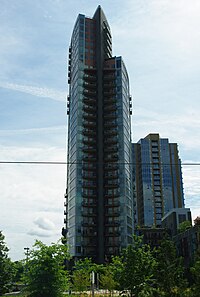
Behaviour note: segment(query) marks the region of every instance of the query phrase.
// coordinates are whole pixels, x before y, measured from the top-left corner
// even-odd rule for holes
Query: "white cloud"
[[[26,233],[29,234],[27,235],[34,236],[35,238],[39,237],[43,237],[43,238],[47,237],[51,237],[53,235],[48,231],[47,231],[39,229],[32,229]]]
[[[152,111],[142,107],[138,106],[133,116],[132,123],[132,129],[133,141],[136,142],[141,138],[144,138],[147,134],[152,133],[159,133],[162,138],[169,138],[170,142],[176,142],[185,150],[190,150],[194,149],[196,150],[200,149],[200,138],[198,137],[199,133],[200,121],[198,110],[192,108],[184,109],[179,113],[174,113],[168,114]]]
[[[66,94],[67,93],[56,90],[43,87],[38,87],[27,85],[22,85],[11,83],[4,82],[0,82],[0,87],[8,89],[26,93],[30,94],[34,96],[49,98],[58,101],[65,101],[66,99]]]
[[[0,136],[7,136],[18,135],[22,135],[36,133],[44,133],[53,132],[66,131],[66,126],[54,126],[50,127],[43,127],[39,128],[23,129],[17,129],[7,130],[9,129],[4,130],[0,130]]]
[[[147,42],[152,41],[156,44],[157,42],[166,46],[165,50],[168,52],[170,51],[173,56],[179,54],[178,57],[194,54],[198,55],[200,44],[200,34],[198,29],[200,25],[200,21],[199,17],[200,11],[200,2],[197,0],[193,0],[192,3],[186,0],[178,1],[173,1],[169,0],[163,1],[154,0],[146,1],[125,1],[125,9],[123,9],[121,15],[118,14],[112,27],[115,40],[126,40],[131,41],[127,43],[130,47],[133,46],[131,40],[137,39],[140,42],[142,38]],[[124,18],[124,13],[126,13],[126,18]],[[123,41],[120,46],[124,46]]]
[[[34,224],[38,226],[40,229],[47,230],[54,230],[55,228],[55,226],[53,222],[46,218],[42,217],[38,217],[34,220]]]
[[[0,202],[1,206],[0,217],[0,223],[2,231],[6,236],[6,240],[10,249],[10,254],[13,259],[19,259],[22,255],[24,246],[31,246],[37,237],[44,237],[44,243],[56,242],[61,236],[61,230],[63,226],[64,195],[66,180],[66,165],[38,165],[0,164],[0,178],[1,182],[0,193]],[[40,148],[32,147],[5,147],[1,146],[0,151],[1,159],[8,160],[41,160],[57,161],[65,159],[65,150],[58,148],[45,146]]]
[[[196,162],[189,161],[188,163],[190,164],[194,164],[194,165],[183,166],[184,180],[184,184],[186,198],[188,196],[193,203],[195,198],[196,202],[200,210],[200,166]],[[198,199],[197,200],[196,198],[198,197]],[[195,166],[195,162],[196,164]]]

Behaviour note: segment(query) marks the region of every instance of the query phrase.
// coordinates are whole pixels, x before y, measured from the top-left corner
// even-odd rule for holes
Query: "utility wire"
[[[117,165],[115,164],[124,165],[135,165],[139,164],[144,165],[149,165],[151,166],[155,164],[161,164],[159,163],[144,163],[126,162],[102,162],[104,163],[90,161],[86,162],[69,162],[51,161],[0,161],[0,164],[26,164],[45,165],[71,165],[76,164],[83,165],[87,165],[88,163],[93,164],[110,164]],[[175,165],[188,166],[200,166],[200,163],[190,163],[188,162],[184,163],[185,162],[179,164],[175,163],[161,163],[162,166],[171,166]]]

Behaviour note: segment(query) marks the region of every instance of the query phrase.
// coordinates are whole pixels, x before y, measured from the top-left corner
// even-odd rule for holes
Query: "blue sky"
[[[0,16],[0,146],[1,160],[66,161],[66,107],[65,100],[67,93],[67,64],[68,48],[73,27],[79,12],[91,17],[99,4],[103,7],[112,31],[113,41],[113,55],[122,55],[129,72],[131,92],[133,99],[132,136],[134,143],[149,133],[157,133],[179,144],[179,151],[182,162],[200,162],[200,119],[199,115],[200,105],[200,86],[199,82],[200,72],[200,0],[126,0],[122,1],[68,0],[0,0],[1,7]],[[24,247],[32,245],[35,239],[40,239],[47,243],[54,242],[60,238],[60,231],[63,225],[63,209],[66,174],[66,166],[12,165],[0,165],[0,199],[1,203],[0,214],[0,228],[5,235],[12,259],[16,260],[23,257]],[[186,206],[191,207],[194,219],[200,212],[200,166],[183,166],[183,175]]]

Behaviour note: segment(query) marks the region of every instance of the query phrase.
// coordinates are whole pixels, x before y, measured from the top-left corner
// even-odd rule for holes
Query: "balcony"
[[[83,112],[94,114],[96,114],[96,105],[92,106],[83,105]]]
[[[107,157],[107,155],[117,156],[118,158],[118,154],[117,153],[119,149],[119,145],[115,144],[117,145],[112,145],[112,147],[105,147],[104,150],[105,157]],[[108,135],[104,135],[105,138],[103,138],[107,141],[108,138],[111,139],[117,139],[117,137],[112,137],[110,136],[109,138]]]
[[[84,73],[83,77],[84,81],[95,82],[97,80],[96,75],[96,70],[94,69],[84,69]]]
[[[120,205],[120,201],[118,200],[115,201],[114,199],[110,199],[106,201],[105,207],[119,207]]]
[[[96,148],[96,139],[94,138],[83,138],[82,141],[83,144],[89,146],[90,145],[91,146],[95,146]]]
[[[103,186],[107,189],[115,189],[119,187],[119,183],[108,184],[108,183]]]
[[[96,217],[97,214],[94,212],[89,212],[85,210],[84,209],[81,213],[82,216],[85,217]]]
[[[105,114],[104,115],[104,119],[106,120],[111,119],[109,120],[113,120],[117,119],[117,116],[116,111],[115,113]]]
[[[91,194],[83,191],[82,193],[82,197],[85,198],[89,199],[96,198],[97,198],[97,194]]]
[[[106,82],[110,81],[115,80],[115,74],[113,73],[109,74],[104,74],[103,81]]]
[[[84,82],[83,85],[84,88],[88,90],[91,89],[91,90],[95,89],[96,91],[96,83],[94,82],[92,83],[91,81],[90,83],[86,82],[88,83]]]
[[[111,97],[109,96],[113,97],[111,96],[116,95],[116,91],[113,87],[113,89],[104,90],[104,93],[103,93],[105,97]]]
[[[114,198],[112,199],[119,197],[120,195],[120,193],[118,192],[116,193],[108,194],[104,194],[105,199],[109,199]]]
[[[109,246],[113,247],[120,246],[121,242],[122,241],[117,240],[113,240],[107,241],[106,239],[105,244],[107,247]]]
[[[88,128],[94,130],[96,130],[96,121],[90,122],[92,121],[83,121],[83,126],[84,128]]]
[[[120,221],[116,220],[112,220],[114,221],[105,221],[105,226],[111,227],[114,226],[119,226],[120,225]]]
[[[88,90],[84,89],[83,91],[83,95],[87,97],[96,97],[96,90]]]
[[[96,248],[97,244],[96,241],[92,242],[93,241],[82,241],[81,244],[82,246],[87,247],[94,247],[95,246]]]
[[[91,75],[86,74],[85,73],[83,77],[84,81],[91,82],[96,82],[97,79],[95,75]]]
[[[85,153],[89,153],[96,154],[96,148],[94,147],[89,147],[84,145],[82,148],[82,151]]]
[[[110,138],[106,138],[105,137],[104,144],[109,145],[113,144],[113,145],[118,143],[118,138],[117,137],[114,137]]]
[[[115,96],[111,97],[104,97],[104,105],[107,106],[114,104],[118,101],[117,100]]]
[[[96,163],[90,163],[86,162],[88,163],[83,163],[82,168],[83,170],[92,171],[96,172]]]
[[[106,153],[104,159],[106,163],[107,162],[115,162],[119,160],[119,158],[118,154],[111,154],[113,155],[109,154],[106,156]]]
[[[88,129],[83,129],[82,134],[86,136],[96,136],[96,132],[94,130]]]
[[[117,122],[113,121],[114,122],[107,121],[109,122],[104,122],[104,127],[107,129],[112,128],[116,128],[117,126]]]
[[[119,165],[116,163],[112,163],[114,164],[106,164],[104,165],[104,169],[106,172],[110,172],[115,171],[119,169]]]
[[[88,207],[86,208],[91,207],[96,207],[97,205],[97,201],[92,199],[90,199],[82,201],[81,205],[84,207]]]
[[[95,106],[96,108],[96,98],[95,97],[87,98],[84,97],[83,99],[83,103],[88,105],[89,106]]]
[[[105,233],[105,237],[119,237],[120,236],[120,232],[118,231],[108,231],[106,232]]]
[[[82,158],[83,162],[88,162],[86,163],[95,162],[97,161],[97,158],[93,156],[89,156],[87,155],[88,156],[83,156]]]
[[[108,129],[110,130],[106,130],[104,133],[104,138],[108,138],[111,137],[119,135],[118,134],[118,133],[117,129]],[[109,151],[110,148],[107,148],[103,150],[107,152],[108,151]],[[116,146],[116,150],[118,151],[118,146]]]
[[[118,152],[118,147],[116,144],[115,146],[109,147],[105,147],[104,150],[105,153],[114,153]],[[110,133],[110,136],[113,135],[111,136],[117,135],[117,131],[113,131],[113,133]],[[104,134],[107,138],[109,135],[107,132],[106,134]]]
[[[96,231],[92,232],[88,232],[87,228],[85,231],[84,229],[81,233],[82,236],[85,237],[94,237],[98,234],[97,233]]]
[[[96,221],[84,220],[83,220],[81,224],[82,224],[83,227],[92,227],[96,226]]]
[[[63,227],[62,230],[62,234],[65,238],[68,232],[68,229]]]
[[[95,180],[97,178],[96,174],[87,174],[90,172],[86,171],[82,174],[82,178],[84,179],[91,180]]]
[[[114,210],[114,207],[112,213],[111,211],[106,213],[105,214],[106,217],[113,217],[120,216],[120,211],[118,210]]]
[[[111,82],[104,82],[103,86],[105,90],[106,89],[111,89],[115,88],[116,84],[115,85],[115,81]]]
[[[89,188],[93,189],[96,188],[96,183],[87,182],[83,181],[82,186],[84,188]]]
[[[118,179],[119,177],[119,175],[117,174],[112,173],[114,174],[111,174],[107,175],[109,174],[104,175],[105,182],[107,180]]]
[[[109,113],[112,112],[116,112],[117,108],[117,106],[113,104],[111,105],[111,104],[106,106],[105,105],[104,110],[105,115],[108,111]]]
[[[83,119],[90,121],[95,121],[96,119],[96,114],[94,113],[89,113],[83,112]]]

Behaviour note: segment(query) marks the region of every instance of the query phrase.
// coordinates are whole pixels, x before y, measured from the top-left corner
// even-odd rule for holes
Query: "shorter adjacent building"
[[[135,216],[135,223],[141,227],[161,227],[162,221],[162,217],[172,209],[175,208],[184,208],[184,202],[183,185],[182,178],[181,161],[178,154],[177,143],[169,143],[169,140],[165,138],[160,138],[159,134],[149,134],[144,138],[139,140],[139,143],[132,143],[132,159],[133,165],[132,170],[134,193],[135,199],[134,203],[136,211]]]
[[[171,235],[171,237],[176,247],[178,256],[179,256],[183,257],[185,266],[188,267],[193,262],[195,255],[197,251],[200,251],[200,220],[197,219],[193,221],[196,225],[192,226],[192,220],[190,208],[174,208],[165,215],[162,220],[162,227],[168,229]],[[191,227],[187,227],[187,229],[181,232],[179,228],[179,225],[185,221],[189,221],[191,223]]]
[[[178,233],[178,228],[181,223],[185,221],[189,221],[192,225],[192,220],[190,208],[174,208],[168,212],[162,219],[162,227],[165,228],[170,229],[172,237]]]
[[[183,232],[176,235],[172,238],[177,248],[178,255],[183,257],[185,266],[188,267],[193,262],[195,255],[199,250],[200,253],[200,225],[196,225],[192,227]]]
[[[158,248],[160,245],[162,240],[165,238],[170,236],[170,231],[165,228],[137,228],[139,229],[135,230],[135,234],[139,236],[143,236],[143,240],[144,244],[149,244],[152,249],[154,248]]]

